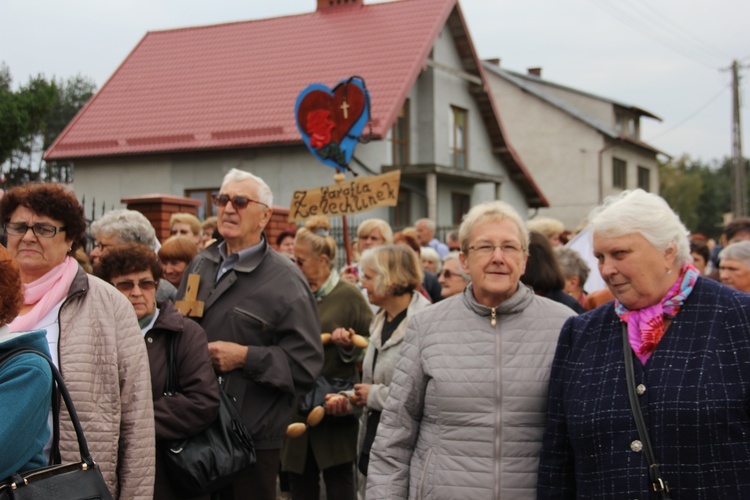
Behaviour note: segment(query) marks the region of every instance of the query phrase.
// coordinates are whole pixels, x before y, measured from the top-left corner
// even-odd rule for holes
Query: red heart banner
[[[300,102],[297,114],[298,123],[310,137],[310,145],[319,149],[331,142],[340,144],[342,140],[361,116],[365,106],[365,99],[362,91],[357,85],[339,85],[332,94],[321,90],[311,90]]]

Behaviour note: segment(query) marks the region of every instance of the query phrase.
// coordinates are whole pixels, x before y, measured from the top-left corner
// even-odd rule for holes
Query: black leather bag
[[[25,353],[31,353],[41,356],[49,363],[58,390],[65,404],[76,432],[81,458],[81,462],[66,464],[54,465],[14,474],[6,480],[0,483],[0,500],[24,500],[28,499],[41,500],[111,500],[112,496],[104,480],[99,467],[92,458],[79,420],[70,396],[59,371],[48,357],[39,351],[28,348],[19,348],[7,353],[0,358],[0,366],[12,358]],[[1,453],[7,453],[4,449]]]
[[[185,439],[172,442],[166,451],[164,459],[166,470],[172,486],[178,493],[187,497],[205,495],[216,491],[229,484],[255,463],[256,457],[254,445],[250,434],[245,427],[231,398],[219,384],[220,394],[220,405],[218,417],[209,427],[200,433]],[[168,350],[169,368],[165,394],[170,395],[179,392],[176,366],[174,360],[174,335]]]

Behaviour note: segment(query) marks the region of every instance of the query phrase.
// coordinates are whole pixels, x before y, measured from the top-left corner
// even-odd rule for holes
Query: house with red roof
[[[203,202],[199,215],[211,215],[210,195],[217,190],[225,173],[232,167],[250,171],[263,178],[275,193],[274,205],[289,206],[294,190],[332,184],[334,170],[316,161],[304,145],[295,123],[294,105],[298,94],[312,82],[332,86],[355,74],[364,80],[371,97],[371,121],[349,167],[363,177],[398,169],[402,171],[398,206],[365,213],[369,217],[382,217],[397,227],[411,224],[416,218],[428,216],[442,226],[456,225],[471,205],[496,198],[510,202],[524,216],[530,208],[548,207],[548,201],[507,139],[495,100],[487,87],[485,69],[479,60],[457,0],[406,0],[368,5],[359,0],[318,0],[315,12],[277,18],[149,32],[44,154],[47,161],[73,161],[75,166],[75,192],[116,206],[122,198],[158,193],[195,198]]]

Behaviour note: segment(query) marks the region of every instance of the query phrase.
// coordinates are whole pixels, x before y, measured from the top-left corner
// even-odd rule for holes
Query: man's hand
[[[208,348],[212,363],[215,370],[220,373],[226,373],[244,367],[248,351],[248,346],[244,346],[239,344],[223,341],[208,342]]]

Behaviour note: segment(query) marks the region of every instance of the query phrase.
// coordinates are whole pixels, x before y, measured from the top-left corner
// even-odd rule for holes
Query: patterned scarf
[[[682,269],[678,279],[659,303],[639,310],[629,310],[615,299],[615,311],[619,318],[628,325],[629,339],[631,346],[642,364],[646,363],[655,349],[665,332],[664,318],[673,319],[679,311],[682,305],[692,291],[700,272],[691,264],[685,264]]]

